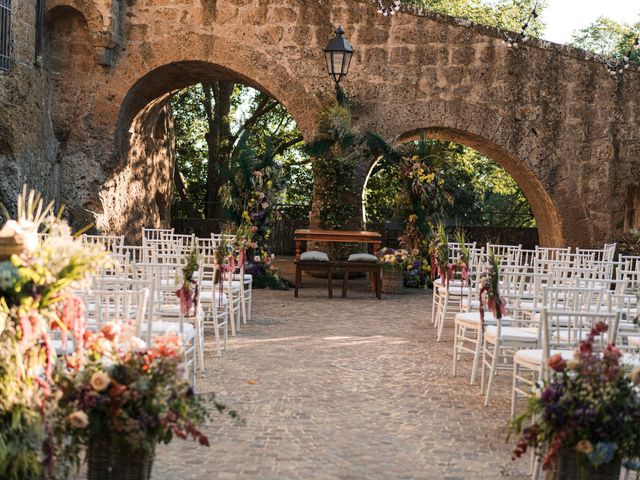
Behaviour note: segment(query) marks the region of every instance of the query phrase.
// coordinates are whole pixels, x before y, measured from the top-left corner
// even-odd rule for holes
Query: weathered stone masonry
[[[633,203],[638,185],[640,74],[634,65],[620,80],[612,79],[600,61],[581,51],[537,41],[518,49],[507,48],[499,32],[440,15],[404,13],[391,19],[379,16],[371,2],[352,0],[55,0],[47,1],[45,56],[42,69],[33,64],[35,14],[31,1],[14,0],[14,64],[10,74],[0,74],[0,199],[11,204],[20,184],[26,180],[65,201],[77,223],[95,221],[101,230],[134,234],[140,226],[165,223],[171,196],[173,130],[167,100],[173,91],[203,80],[220,79],[241,81],[274,95],[289,109],[307,139],[313,135],[315,112],[334,92],[325,70],[322,50],[337,24],[342,24],[358,52],[345,85],[354,101],[354,115],[360,128],[374,130],[390,140],[409,138],[422,128],[434,137],[457,141],[477,149],[500,163],[517,181],[532,205],[544,245],[593,245],[615,236],[625,217],[625,198]]]

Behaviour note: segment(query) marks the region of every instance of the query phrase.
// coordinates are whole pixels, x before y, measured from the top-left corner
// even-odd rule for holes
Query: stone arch
[[[496,144],[468,131],[445,128],[432,127],[424,129],[415,129],[399,136],[397,142],[402,143],[418,139],[422,135],[430,139],[454,142],[467,146],[476,150],[497,163],[509,173],[521,189],[531,205],[538,227],[541,246],[560,246],[566,243],[562,228],[561,216],[554,202],[541,182],[522,160]],[[368,172],[375,166],[377,159],[369,165]]]
[[[173,170],[175,166],[174,139],[169,102],[173,94],[189,86],[205,81],[225,81],[244,84],[277,98],[287,109],[292,97],[285,97],[284,101],[277,97],[270,88],[248,76],[230,68],[208,61],[187,60],[168,63],[148,71],[131,86],[121,101],[115,129],[115,161],[111,168],[111,176],[104,184],[101,196],[101,205],[94,205],[97,216],[97,225],[100,230],[125,232],[133,239],[142,226],[155,225],[166,225],[170,220],[169,211],[173,196]],[[290,113],[298,121],[295,112]]]
[[[74,10],[84,18],[90,32],[99,32],[105,30],[103,15],[96,7],[96,5],[92,2],[84,0],[48,0],[46,6],[45,17],[50,17],[59,14],[60,10],[61,12]]]
[[[45,32],[44,65],[48,72],[49,81],[51,86],[51,102],[53,106],[51,115],[54,132],[59,141],[65,142],[71,132],[73,125],[86,107],[89,94],[86,88],[78,88],[78,83],[82,84],[84,79],[93,71],[94,63],[91,53],[92,49],[92,41],[87,22],[82,12],[75,8],[66,5],[49,9],[45,17]],[[69,78],[72,71],[75,78]]]

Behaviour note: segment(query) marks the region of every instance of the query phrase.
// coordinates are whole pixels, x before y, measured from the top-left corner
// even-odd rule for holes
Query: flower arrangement
[[[404,249],[394,249],[389,247],[385,247],[377,252],[376,255],[381,263],[383,269],[399,269],[404,270],[407,266],[411,265],[412,261],[408,251]]]
[[[53,213],[53,203],[45,205],[42,196],[25,188],[18,200],[18,220],[7,222],[0,233],[3,245],[12,244],[21,247],[0,264],[0,479],[21,479],[41,478],[52,474],[54,461],[54,447],[50,435],[54,427],[51,415],[53,408],[53,370],[56,357],[50,334],[54,330],[60,330],[64,344],[68,334],[81,338],[83,331],[83,313],[80,300],[70,292],[73,287],[79,288],[88,275],[107,263],[105,250],[100,246],[84,244],[72,236],[68,225]],[[43,240],[39,240],[38,229],[49,234]]]
[[[57,371],[57,413],[60,419],[57,433],[60,440],[61,454],[69,466],[80,464],[80,452],[88,447],[89,469],[95,467],[93,455],[96,448],[106,450],[116,457],[125,454],[131,462],[137,457],[152,457],[157,443],[168,443],[175,437],[184,439],[191,437],[202,445],[209,446],[208,438],[198,429],[209,416],[203,398],[196,396],[188,381],[188,373],[183,363],[180,338],[173,334],[157,337],[149,348],[142,339],[131,336],[116,323],[108,323],[96,334],[88,332],[84,337],[84,355],[70,355]],[[226,407],[216,402],[218,410],[223,411]]]
[[[500,262],[491,251],[489,258],[489,262],[488,269],[480,275],[478,289],[479,287],[479,306],[481,322],[484,322],[485,305],[493,314],[495,318],[500,319],[506,314],[506,303],[499,294]]]
[[[194,248],[187,254],[185,264],[182,269],[183,279],[182,286],[175,292],[180,301],[180,306],[182,315],[188,315],[194,306],[197,309],[198,290],[197,292],[197,285],[195,291],[192,291],[191,286],[196,283],[195,280],[195,273],[198,272],[200,259],[196,249]]]
[[[577,456],[577,467],[585,479],[588,471],[613,466],[612,478],[618,478],[621,459],[640,458],[640,369],[626,370],[619,364],[623,353],[611,344],[602,349],[595,346],[595,338],[607,331],[607,324],[600,322],[594,326],[589,335],[574,353],[573,359],[566,361],[558,354],[551,356],[548,361],[548,366],[551,371],[550,379],[542,383],[539,389],[530,399],[527,411],[514,422],[511,428],[521,436],[513,452],[514,459],[520,457],[531,447],[538,449],[538,454],[543,455],[542,466],[546,471],[556,467],[561,455],[571,452]]]

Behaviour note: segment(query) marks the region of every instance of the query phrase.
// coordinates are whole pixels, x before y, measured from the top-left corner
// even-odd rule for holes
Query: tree
[[[595,22],[573,33],[571,44],[576,47],[591,51],[609,57],[621,58],[631,50],[630,60],[635,62],[640,63],[640,51],[636,49],[631,48],[635,39],[640,32],[640,22],[634,24],[624,23],[620,23],[605,17],[599,17]]]
[[[542,13],[547,3],[546,0],[508,0],[499,0],[489,3],[482,0],[405,0],[406,3],[431,10],[436,12],[467,19],[482,24],[513,31],[519,31],[522,26],[528,19],[537,2],[536,10],[538,14]],[[527,30],[528,34],[534,36],[540,35],[544,29],[544,25],[539,16],[532,19]]]
[[[268,147],[272,150],[274,157],[285,156],[303,140],[295,122],[282,105],[270,96],[243,85],[226,82],[211,82],[190,87],[175,95],[172,100],[176,129],[176,143],[177,165],[174,181],[178,197],[188,206],[194,206],[185,213],[189,216],[222,218],[224,210],[220,201],[220,190],[226,182],[224,173],[230,164],[241,137],[248,133],[246,143],[258,155],[263,155]],[[292,164],[296,158],[303,164],[305,160],[300,153],[296,156],[285,157]]]

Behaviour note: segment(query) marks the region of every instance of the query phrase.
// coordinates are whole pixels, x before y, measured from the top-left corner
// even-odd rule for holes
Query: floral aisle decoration
[[[181,287],[175,292],[180,302],[181,314],[185,316],[190,315],[193,310],[197,311],[197,300],[199,297],[197,288],[197,283],[195,279],[195,274],[198,270],[200,260],[196,249],[192,249],[186,257],[186,262],[182,269],[183,278],[182,279],[183,282]]]
[[[404,285],[405,275],[406,270],[412,263],[412,259],[408,251],[404,249],[396,249],[385,247],[376,253],[382,268],[382,290],[386,293],[399,293]]]
[[[148,347],[144,341],[122,330],[118,324],[108,323],[96,334],[88,332],[84,337],[84,354],[69,356],[57,370],[57,414],[59,418],[57,435],[63,447],[61,453],[69,466],[80,467],[81,452],[85,451],[89,479],[117,478],[122,479],[149,479],[157,443],[170,443],[174,437],[184,439],[191,438],[201,445],[209,446],[209,439],[199,428],[209,417],[207,400],[211,400],[218,411],[222,412],[227,408],[215,400],[214,396],[204,397],[196,396],[188,381],[188,370],[184,365],[181,341],[174,333],[155,338],[152,345]],[[237,418],[237,413],[231,410],[230,415]]]
[[[25,188],[18,200],[18,220],[7,222],[0,233],[0,365],[0,478],[20,480],[50,478],[54,473],[56,444],[53,440],[54,385],[53,374],[55,351],[52,340],[53,330],[58,335],[62,345],[66,345],[68,334],[80,340],[84,332],[82,301],[71,293],[91,274],[107,263],[106,254],[102,246],[85,244],[72,236],[68,225],[53,213],[53,203],[45,205],[42,196]],[[45,238],[39,238],[38,230],[49,233]]]
[[[448,288],[450,280],[455,276],[456,267],[456,263],[450,263],[449,239],[443,224],[439,223],[436,227],[434,236],[429,249],[431,257],[431,273],[432,277],[439,276],[444,286]]]
[[[499,293],[500,277],[500,264],[498,259],[491,253],[489,257],[489,264],[487,270],[480,275],[478,289],[479,287],[479,306],[481,325],[484,326],[485,308],[488,308],[493,314],[496,319],[501,319],[506,313],[506,303]]]
[[[513,453],[513,459],[520,458],[530,448],[535,448],[549,479],[576,478],[590,478],[597,473],[599,478],[619,479],[621,459],[638,459],[640,455],[640,369],[634,368],[631,372],[620,364],[622,352],[611,344],[601,349],[594,340],[607,331],[607,324],[600,322],[594,326],[587,338],[581,342],[572,359],[566,362],[559,353],[550,357],[547,365],[550,370],[550,378],[542,383],[530,399],[527,410],[512,424],[512,430],[521,435]]]
[[[412,213],[408,218],[404,234],[398,239],[402,247],[411,253],[412,259],[405,272],[405,286],[415,288],[423,288],[427,285],[431,268],[429,257],[429,246],[427,241],[417,224],[418,216]]]
[[[456,230],[455,237],[456,243],[460,244],[459,245],[459,253],[458,257],[456,261],[456,266],[460,273],[460,277],[463,283],[469,284],[470,252],[467,242],[466,235],[463,229],[460,228]]]

